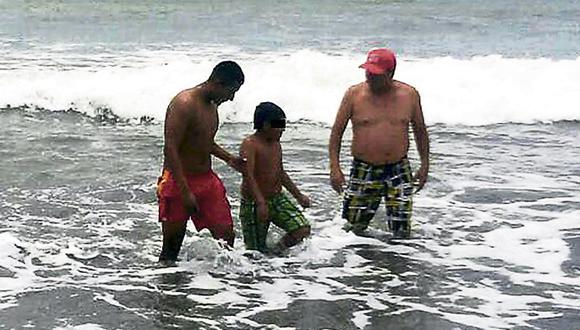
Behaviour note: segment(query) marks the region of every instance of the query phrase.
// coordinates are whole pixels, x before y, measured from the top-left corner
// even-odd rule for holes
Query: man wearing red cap
[[[363,234],[384,197],[388,224],[395,237],[409,237],[411,228],[412,195],[422,189],[427,179],[429,168],[429,139],[423,117],[419,94],[412,86],[393,79],[396,66],[396,58],[393,52],[387,49],[375,49],[368,53],[367,61],[359,67],[366,70],[366,81],[350,87],[346,92],[339,108],[330,138],[329,149],[331,173],[331,183],[334,190],[341,193],[345,184],[345,178],[340,166],[339,157],[342,137],[349,120],[352,122],[353,136],[351,150],[353,158],[349,181],[344,194],[342,217],[348,221],[347,230],[352,230],[357,235]],[[412,127],[421,161],[420,168],[413,177],[407,155],[409,144],[408,128],[410,123]],[[412,191],[415,184],[416,190]]]

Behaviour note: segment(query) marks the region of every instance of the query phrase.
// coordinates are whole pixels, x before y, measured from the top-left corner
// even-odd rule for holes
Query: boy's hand
[[[311,201],[309,197],[307,195],[301,194],[297,200],[299,203],[303,208],[307,208],[311,206]]]
[[[264,201],[257,203],[257,216],[259,221],[263,222],[267,222],[268,220],[268,207],[266,202]]]

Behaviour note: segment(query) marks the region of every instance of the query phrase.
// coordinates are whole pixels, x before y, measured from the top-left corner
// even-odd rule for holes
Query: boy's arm
[[[251,194],[257,204],[265,204],[266,200],[260,190],[254,175],[256,166],[256,150],[254,145],[251,140],[246,140],[242,143],[240,152],[242,156],[246,158],[246,171],[243,172],[243,176],[247,183]]]
[[[302,194],[299,189],[291,179],[285,170],[282,168],[281,178],[281,182],[284,188],[286,188],[291,195],[298,200],[301,195],[302,197]]]
[[[281,177],[281,182],[284,188],[286,188],[291,194],[299,203],[302,206],[306,208],[310,206],[310,201],[309,197],[301,193],[299,189],[292,180],[284,169],[282,164],[281,166],[282,170]]]

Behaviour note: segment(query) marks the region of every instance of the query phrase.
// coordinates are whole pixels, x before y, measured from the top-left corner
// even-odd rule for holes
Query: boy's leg
[[[253,201],[242,200],[240,203],[240,209],[239,213],[243,236],[246,249],[251,250],[257,250],[261,252],[266,252],[266,240],[269,222],[262,222],[258,220],[255,204]]]
[[[310,226],[305,226],[291,232],[288,232],[279,242],[284,249],[287,248],[294,246],[301,242],[306,238],[310,236],[311,232],[311,230]]]
[[[278,248],[282,250],[294,246],[310,235],[311,228],[309,223],[302,213],[292,201],[284,194],[280,193],[272,198],[269,204],[269,211],[272,222],[277,226],[283,229],[287,234],[282,238],[278,244]]]

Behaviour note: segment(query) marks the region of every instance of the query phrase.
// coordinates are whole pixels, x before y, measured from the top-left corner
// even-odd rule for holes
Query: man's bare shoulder
[[[343,102],[350,103],[350,104],[357,103],[357,101],[360,97],[364,96],[366,88],[366,84],[365,82],[361,82],[361,83],[356,84],[349,87],[345,93],[344,97]]]
[[[349,87],[347,91],[348,94],[353,95],[357,95],[361,93],[365,90],[366,86],[366,82],[362,82],[357,84],[356,84]]]
[[[168,110],[177,113],[185,115],[191,115],[199,106],[199,98],[196,93],[195,89],[187,89],[180,92],[171,100]]]
[[[418,90],[417,92],[416,88],[409,84],[399,81],[394,81],[396,88],[401,92],[413,96],[418,95]]]

